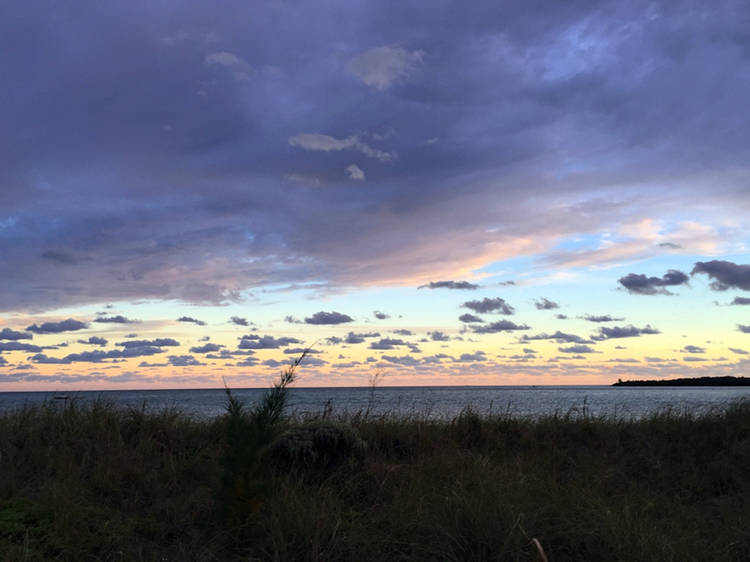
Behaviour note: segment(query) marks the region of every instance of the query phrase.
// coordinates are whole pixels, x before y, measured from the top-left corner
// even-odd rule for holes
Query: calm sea
[[[355,412],[368,409],[374,413],[388,412],[403,416],[416,415],[450,419],[469,406],[479,413],[509,413],[520,416],[535,416],[552,413],[585,412],[595,415],[614,415],[620,417],[639,417],[668,408],[698,413],[725,406],[738,399],[750,399],[750,387],[643,387],[579,386],[475,386],[471,387],[379,387],[373,390],[369,388],[291,388],[289,411],[300,413],[316,413],[330,407],[335,412]],[[83,402],[101,398],[121,406],[157,410],[174,407],[193,416],[208,417],[223,414],[226,397],[223,389],[195,390],[76,391],[63,394],[71,399]],[[39,392],[0,392],[0,412],[46,401],[63,404],[67,401],[55,398],[63,393]],[[233,389],[233,394],[248,405],[255,403],[263,394],[264,389]]]

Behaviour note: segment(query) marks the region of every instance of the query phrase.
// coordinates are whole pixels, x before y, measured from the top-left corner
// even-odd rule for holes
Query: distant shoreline
[[[710,377],[667,379],[669,380],[630,380],[626,381],[618,380],[618,382],[612,384],[612,386],[688,386],[692,387],[699,386],[750,386],[750,377],[736,377],[732,376]]]

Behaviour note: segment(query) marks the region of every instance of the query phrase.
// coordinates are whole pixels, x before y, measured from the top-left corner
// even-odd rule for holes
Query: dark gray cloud
[[[98,323],[114,323],[123,324],[138,323],[138,321],[136,320],[129,319],[124,316],[120,315],[116,315],[114,316],[104,316],[98,317],[92,321]]]
[[[418,289],[442,289],[440,288],[459,290],[475,290],[479,288],[479,285],[464,281],[454,281],[438,281],[419,286]]]
[[[104,347],[108,344],[108,340],[104,338],[96,336],[91,336],[85,340],[78,340],[78,343],[93,345],[96,345]]]
[[[484,321],[483,319],[475,315],[469,313],[465,313],[458,317],[459,321],[466,323],[483,323]]]
[[[557,319],[564,320],[568,319],[568,316],[564,314],[557,314],[556,317]]]
[[[9,93],[0,105],[4,142],[0,151],[1,311],[43,309],[115,300],[174,299],[205,305],[242,300],[248,289],[275,283],[321,282],[334,286],[355,286],[399,279],[453,278],[471,262],[473,269],[505,257],[519,239],[537,239],[540,245],[572,233],[612,231],[647,208],[649,217],[715,202],[714,212],[747,217],[746,177],[748,157],[739,131],[750,130],[750,118],[744,110],[749,74],[745,13],[736,3],[624,4],[619,2],[541,3],[525,6],[487,1],[404,7],[397,4],[343,2],[321,5],[228,3],[222,10],[191,0],[177,4],[151,3],[129,12],[114,3],[70,17],[58,3],[42,0],[37,9],[12,4],[0,21],[0,52],[14,54],[3,66],[3,83]],[[356,160],[367,181],[354,190],[345,170]],[[670,179],[665,189],[647,191],[641,186],[663,182]],[[721,194],[705,187],[705,177],[722,186]],[[346,22],[331,37],[331,18]]]
[[[433,331],[427,333],[431,340],[434,341],[438,341],[442,342],[446,341],[450,341],[450,336],[440,331]]]
[[[614,317],[610,315],[595,315],[587,314],[580,318],[588,321],[598,323],[610,322],[619,321],[623,321],[625,318],[618,317]]]
[[[390,316],[382,311],[376,310],[377,311],[373,311],[373,315],[376,319],[381,320],[387,319],[391,317]]]
[[[750,354],[750,352],[747,351],[743,349],[730,347],[728,349],[734,353],[737,354],[742,355],[746,355]]]
[[[398,335],[407,336],[414,335],[414,334],[411,330],[405,329],[396,329],[392,332]]]
[[[744,265],[736,264],[732,262],[719,260],[714,260],[707,262],[697,262],[691,272],[691,276],[701,273],[708,275],[712,280],[710,286],[713,290],[722,291],[733,288],[750,291],[750,264]]]
[[[238,347],[240,349],[275,349],[293,344],[298,344],[302,343],[299,339],[292,337],[285,337],[275,338],[274,336],[266,335],[260,336],[256,334],[250,334],[242,337]]]
[[[349,332],[346,337],[343,341],[348,344],[355,344],[364,342],[366,338],[371,338],[380,337],[380,332],[375,332],[359,333]]]
[[[33,334],[26,332],[13,330],[9,328],[3,328],[0,332],[0,340],[10,340],[33,339]]]
[[[750,325],[746,325],[738,324],[737,326],[739,331],[745,333],[750,333]]]
[[[192,347],[189,349],[190,353],[206,354],[220,351],[223,345],[211,343],[206,343],[205,345]]]
[[[524,334],[519,341],[525,342],[539,340],[552,340],[558,343],[576,343],[583,344],[590,343],[593,341],[574,334],[557,331],[551,334],[543,333],[532,335],[528,335]]]
[[[416,366],[420,364],[420,360],[412,357],[408,355],[402,356],[394,356],[383,354],[380,359],[387,362],[403,366],[407,366],[411,367]]]
[[[401,346],[408,345],[404,340],[395,338],[381,338],[379,341],[370,343],[369,348],[379,350],[388,350],[393,349],[397,346]]]
[[[318,325],[332,325],[351,322],[354,320],[351,317],[345,314],[333,311],[331,312],[320,311],[315,313],[310,317],[305,318],[304,323]]]
[[[87,328],[89,324],[69,318],[59,322],[47,322],[40,325],[34,324],[26,328],[27,331],[39,334],[43,334],[60,333],[68,331],[75,331]]]
[[[643,274],[637,274],[631,273],[617,280],[630,294],[651,295],[671,295],[672,293],[666,289],[666,287],[684,285],[689,281],[689,277],[685,274],[677,270],[670,270],[661,277],[649,277]]]
[[[729,304],[736,305],[750,305],[750,298],[746,297],[735,297],[731,303]]]
[[[480,334],[486,334],[503,332],[508,331],[514,331],[531,329],[526,324],[519,324],[506,320],[500,320],[487,325],[477,326],[472,326],[472,332]]]
[[[195,366],[201,366],[206,364],[202,363],[195,358],[191,355],[172,355],[168,357],[169,364],[176,367]]]
[[[189,323],[193,323],[200,326],[205,326],[206,324],[205,322],[195,318],[187,316],[183,316],[177,319],[178,322]]]
[[[125,348],[154,347],[175,347],[181,345],[178,341],[172,338],[157,338],[152,340],[130,340],[116,343],[117,346],[121,346]]]
[[[482,362],[487,360],[486,353],[482,351],[477,351],[473,353],[465,353],[461,354],[458,358],[454,358],[453,361],[461,363],[478,362]]]
[[[507,315],[512,315],[515,311],[513,307],[506,303],[504,299],[498,297],[496,298],[488,298],[486,297],[481,300],[476,300],[464,302],[461,306],[472,310],[477,313],[497,313]]]
[[[31,344],[21,343],[16,341],[4,342],[0,341],[0,353],[8,351],[16,351],[37,352],[41,352],[43,348],[39,346]]]
[[[165,352],[159,347],[149,346],[131,347],[130,348],[109,350],[107,351],[100,350],[86,351],[78,353],[71,353],[62,358],[50,357],[43,353],[38,353],[30,358],[34,363],[47,364],[68,364],[78,362],[91,362],[96,363],[104,361],[156,355]]]
[[[537,310],[548,310],[555,309],[559,308],[559,304],[546,298],[543,297],[534,301],[534,304]]]
[[[231,323],[240,326],[248,326],[249,324],[247,319],[245,318],[240,317],[236,316],[231,316],[230,321]]]
[[[683,347],[681,351],[686,353],[699,354],[705,353],[705,348],[699,346],[691,345],[687,345]]]
[[[587,345],[573,345],[568,347],[558,347],[558,351],[565,353],[584,354],[593,353],[597,352],[594,349]]]
[[[591,338],[598,341],[609,339],[614,339],[632,337],[637,337],[643,335],[659,334],[661,332],[647,324],[644,328],[638,328],[632,325],[626,326],[604,327],[599,328],[599,334]]]

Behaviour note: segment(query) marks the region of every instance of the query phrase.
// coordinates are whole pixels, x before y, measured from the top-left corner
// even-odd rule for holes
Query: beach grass
[[[284,403],[239,406],[214,419],[194,419],[175,410],[122,409],[102,400],[90,402],[52,402],[0,414],[0,560],[544,560],[749,560],[750,548],[750,402],[697,416],[669,410],[637,420],[590,416],[584,409],[531,419],[504,414],[481,415],[468,409],[452,420],[435,420],[425,415],[339,414],[332,410],[293,419],[280,414]]]

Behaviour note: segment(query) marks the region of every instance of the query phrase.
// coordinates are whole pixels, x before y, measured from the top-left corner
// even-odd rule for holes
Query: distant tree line
[[[750,386],[750,377],[741,377],[727,376],[713,377],[706,376],[702,377],[669,379],[659,380],[633,380],[623,381],[620,379],[611,386]]]

